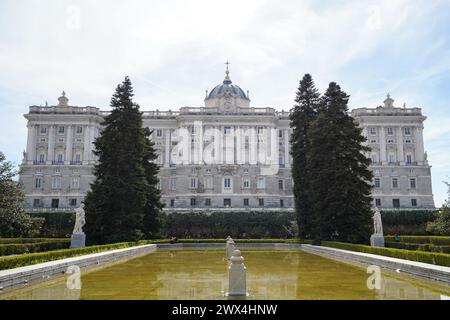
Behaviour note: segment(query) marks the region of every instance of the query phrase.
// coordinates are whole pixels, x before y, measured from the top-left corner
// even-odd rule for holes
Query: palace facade
[[[227,67],[225,81],[206,94],[203,107],[184,107],[176,111],[143,111],[143,124],[153,130],[152,137],[159,156],[157,160],[160,166],[159,185],[167,210],[241,210],[245,208],[251,210],[292,210],[293,203],[291,170],[289,112],[279,111],[269,107],[261,108],[251,107],[249,95],[231,81]],[[109,113],[92,106],[81,107],[69,105],[69,101],[64,92],[55,106],[31,106],[25,117],[28,121],[27,147],[21,167],[20,179],[26,195],[25,205],[29,210],[72,209],[79,206],[93,181],[93,168],[97,160],[93,152],[93,141],[101,132],[103,118]],[[394,100],[388,96],[383,105],[375,108],[360,108],[352,111],[352,115],[362,126],[371,148],[372,169],[375,175],[373,194],[375,205],[381,208],[433,208],[434,204],[431,186],[431,173],[424,149],[423,136],[423,123],[426,118],[419,108],[394,107]]]

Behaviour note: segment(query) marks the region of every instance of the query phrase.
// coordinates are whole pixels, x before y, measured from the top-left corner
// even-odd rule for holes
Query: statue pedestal
[[[70,248],[76,248],[85,247],[85,245],[86,235],[83,233],[80,233],[76,234],[72,234],[71,239],[71,243]]]
[[[376,247],[384,247],[385,245],[384,236],[379,234],[372,234],[370,238],[370,245]]]

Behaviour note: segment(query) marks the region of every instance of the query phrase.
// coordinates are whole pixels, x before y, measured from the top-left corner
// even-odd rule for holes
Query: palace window
[[[175,200],[174,199],[170,199],[170,207],[174,207],[175,203]]]
[[[278,163],[280,166],[284,166],[285,162],[284,157],[284,155],[280,154],[278,158]]]
[[[375,136],[377,133],[376,128],[372,127],[370,127],[369,129],[368,127],[369,133],[369,134]]]
[[[42,184],[42,179],[40,178],[36,178],[35,181],[35,188],[41,188]]]
[[[173,178],[171,180],[170,178],[169,186],[170,190],[176,190],[176,180],[177,179]]]
[[[52,188],[55,189],[60,189],[61,187],[61,177],[53,177],[52,180]]]
[[[278,130],[278,137],[281,138],[283,137],[283,130]]]
[[[258,127],[257,129],[257,133],[260,134],[264,133],[263,132],[263,127]]]
[[[224,127],[224,134],[231,134],[231,127],[227,126],[228,127]]]
[[[392,178],[392,188],[396,189],[397,187],[398,189],[398,179],[396,178]]]
[[[228,199],[224,199],[224,207],[231,207],[231,199],[227,198]]]
[[[70,204],[69,202],[70,206],[75,207],[77,204],[77,199],[76,198],[72,198],[71,200],[70,198]]]
[[[387,134],[390,136],[394,135],[394,128],[387,128]]]
[[[400,200],[398,199],[392,199],[393,207],[396,208],[400,208]]]
[[[411,199],[411,206],[413,207],[417,207],[417,199]]]
[[[248,198],[244,198],[243,201],[243,205],[245,206],[249,206],[249,199]]]
[[[404,131],[405,136],[410,136],[411,134],[411,128],[410,127],[406,127],[405,126]]]
[[[258,198],[259,206],[264,206],[264,200],[265,199],[261,198],[259,200]]]
[[[51,207],[54,208],[58,208],[59,206],[59,199],[52,199],[51,202]]]
[[[82,134],[83,132],[83,127],[81,126],[77,126],[76,129],[76,134]]]
[[[162,129],[157,129],[156,134],[157,137],[162,137]]]
[[[224,188],[229,188],[227,189],[231,188],[231,178],[224,178]]]
[[[81,154],[75,154],[75,162],[81,162]]]
[[[381,199],[377,198],[375,200],[375,205],[376,207],[380,207],[381,205]]]
[[[211,206],[211,199],[210,198],[206,198],[205,201],[205,206]]]
[[[44,163],[45,161],[45,154],[39,154],[39,161],[40,163]]]
[[[265,177],[259,177],[257,180],[257,188],[260,189],[264,189],[265,187]]]
[[[63,154],[57,154],[57,162],[60,163],[64,161],[63,156]]]
[[[376,188],[380,188],[381,186],[380,178],[375,178],[374,181],[374,187]]]
[[[41,127],[40,130],[40,134],[46,134],[47,132],[47,127]]]
[[[415,189],[416,187],[416,179],[414,178],[410,178],[410,187],[411,189]]]
[[[198,182],[197,184],[197,178],[191,178],[190,181],[190,185],[191,189],[197,189]]]
[[[406,157],[406,164],[412,164],[412,155],[411,154],[407,154]]]
[[[247,178],[243,180],[243,188],[247,189],[250,188],[250,179]]]
[[[73,177],[71,183],[71,188],[74,189],[79,189],[79,178],[77,177]]]
[[[284,190],[284,180],[278,180],[278,186],[279,190]]]
[[[282,199],[280,199],[280,207],[284,207],[284,200]]]
[[[41,200],[39,199],[33,199],[33,207],[39,207],[43,206],[41,204]]]
[[[64,134],[65,131],[65,127],[63,126],[59,126],[58,129],[58,134]]]

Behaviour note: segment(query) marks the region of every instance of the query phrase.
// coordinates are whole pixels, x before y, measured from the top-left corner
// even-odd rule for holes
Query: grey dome
[[[225,93],[230,93],[238,96],[243,99],[249,100],[249,99],[242,89],[238,86],[233,84],[228,75],[226,77],[222,84],[216,86],[209,94],[207,98],[208,99],[212,99],[216,97]]]

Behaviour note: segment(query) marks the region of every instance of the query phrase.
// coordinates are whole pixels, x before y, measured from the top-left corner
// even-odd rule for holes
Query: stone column
[[[397,127],[396,130],[397,148],[397,157],[400,164],[400,165],[404,165],[405,163],[404,155],[403,138],[402,127]]]
[[[169,167],[170,165],[170,152],[171,134],[171,130],[169,129],[167,129],[163,132],[165,132],[165,144],[164,146],[165,150],[164,163],[164,167]]]
[[[65,161],[65,165],[70,164],[70,161],[72,161],[72,157],[73,139],[73,132],[74,128],[73,125],[68,125],[67,128],[67,139],[66,144]]]
[[[249,164],[256,164],[257,160],[257,137],[256,128],[255,126],[251,126],[249,129]]]
[[[49,127],[48,146],[47,159],[46,163],[48,164],[52,164],[52,161],[54,161],[54,150],[56,135],[56,126],[54,125],[50,125]]]
[[[27,146],[26,155],[26,159],[24,159],[28,164],[32,164],[34,163],[32,162],[36,160],[35,150],[36,152],[36,138],[35,140],[36,134],[36,126],[32,124],[27,124],[28,129]]]
[[[290,155],[289,150],[290,152],[289,132],[289,129],[285,129],[287,130],[284,130],[284,152],[285,150],[284,158],[285,166],[286,168],[290,168]]]
[[[241,128],[240,126],[236,126],[235,133],[235,141],[236,139],[235,148],[235,163],[237,164],[241,164],[243,163],[242,159],[244,158],[245,160],[245,155],[243,155],[243,152],[246,150],[242,148],[242,135]]]
[[[88,164],[90,159],[91,145],[90,147],[91,136],[90,138],[91,132],[91,127],[92,126],[88,125],[84,127],[84,141],[83,160],[83,164]]]
[[[415,150],[415,160],[413,161],[417,161],[419,165],[423,165],[424,157],[425,149],[424,151],[423,134],[423,127],[424,126],[420,125],[416,127],[415,138],[416,145]]]
[[[377,128],[380,132],[379,136],[380,148],[380,162],[384,165],[388,164],[387,163],[386,146],[386,140],[385,129],[383,126]]]

